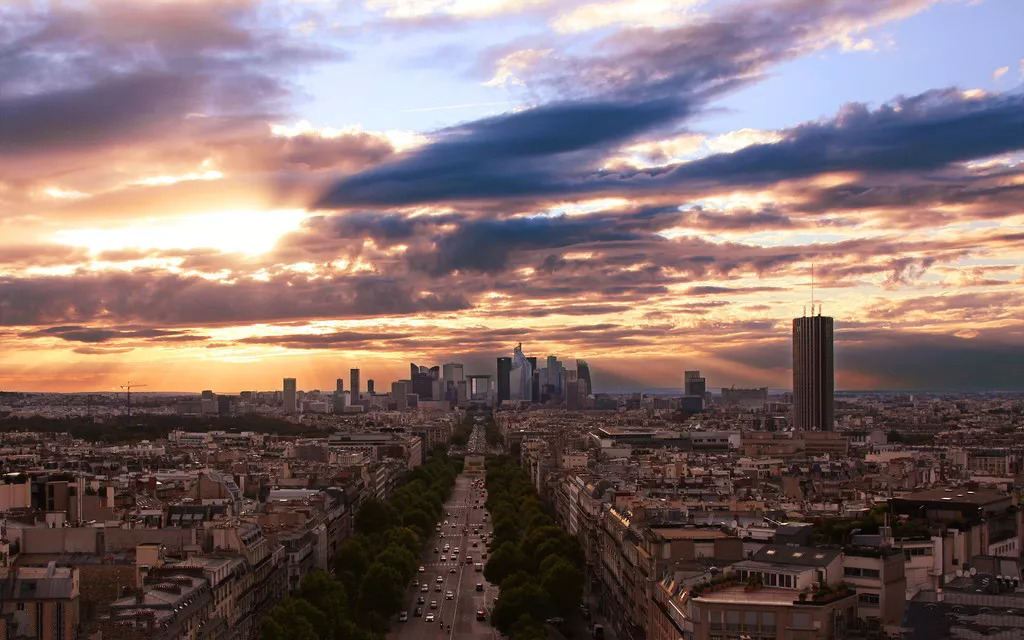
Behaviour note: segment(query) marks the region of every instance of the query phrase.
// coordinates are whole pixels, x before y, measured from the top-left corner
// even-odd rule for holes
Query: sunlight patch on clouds
[[[458,17],[477,18],[522,11],[532,5],[544,4],[547,0],[367,0],[366,5],[368,9],[381,12],[388,18],[401,19],[421,18],[436,15],[444,15]]]
[[[540,60],[552,53],[554,49],[523,49],[507,55],[498,60],[494,76],[489,80],[483,83],[484,86],[495,87],[514,85],[524,85],[523,81],[519,78],[519,74],[530,68]]]
[[[993,82],[997,82],[1005,75],[1009,72],[1010,68],[1008,65],[996,69],[993,73]]]
[[[627,198],[613,197],[610,197],[569,203],[561,203],[551,207],[544,211],[527,217],[534,218],[545,217],[585,215],[599,211],[618,208],[626,205],[630,202]]]
[[[138,180],[130,184],[144,186],[165,186],[187,181],[203,181],[218,180],[224,176],[220,171],[212,170],[208,170],[201,173],[196,172],[175,176],[157,176]]]
[[[731,153],[752,145],[778,143],[784,138],[775,131],[744,128],[708,139],[705,144],[714,153]]]
[[[557,16],[552,23],[555,29],[562,33],[572,33],[619,25],[631,27],[643,27],[666,28],[676,27],[687,21],[693,14],[695,8],[705,4],[706,0],[614,0],[607,2],[591,3],[576,7]]]
[[[290,125],[282,124],[270,124],[271,135],[290,138],[301,136],[317,137],[327,139],[332,139],[344,136],[373,135],[385,138],[397,153],[419,147],[429,142],[429,137],[412,131],[401,130],[367,131],[357,125],[344,128],[322,127],[316,127],[306,120],[301,120]]]
[[[89,194],[80,191],[74,190],[63,189],[55,187],[51,187],[44,190],[42,193],[51,198],[58,199],[77,199],[87,197]]]
[[[185,216],[172,221],[149,225],[145,223],[115,228],[71,229],[58,231],[53,238],[56,243],[86,248],[93,252],[127,249],[152,249],[156,250],[212,248],[224,252],[234,252],[253,255],[268,252],[282,234],[296,230],[309,214],[302,210],[274,210],[270,211],[239,211]]]

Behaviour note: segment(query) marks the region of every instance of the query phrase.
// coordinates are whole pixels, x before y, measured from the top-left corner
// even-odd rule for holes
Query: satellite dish
[[[976,575],[977,571],[976,569],[977,568],[971,567],[969,571],[970,575],[972,576]]]

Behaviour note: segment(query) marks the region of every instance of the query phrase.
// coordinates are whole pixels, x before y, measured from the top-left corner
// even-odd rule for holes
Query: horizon
[[[0,7],[0,46],[6,53],[0,80],[0,258],[0,387],[54,392],[114,388],[130,380],[156,388],[258,388],[273,379],[332,380],[353,367],[378,380],[404,379],[402,362],[462,361],[468,370],[494,373],[493,356],[517,344],[591,363],[596,389],[673,388],[690,368],[725,386],[782,388],[791,384],[791,319],[821,306],[835,321],[835,386],[839,389],[1024,390],[1024,55],[1019,44],[1024,5],[1016,0],[550,0],[471,2],[228,0],[85,0],[73,3],[14,3]]]

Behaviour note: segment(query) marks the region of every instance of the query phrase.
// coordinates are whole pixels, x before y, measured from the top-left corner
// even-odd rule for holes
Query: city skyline
[[[0,10],[0,224],[0,389],[19,391],[102,391],[136,380],[150,390],[278,388],[284,375],[328,389],[354,367],[384,390],[414,362],[464,362],[467,372],[487,372],[520,341],[530,352],[585,359],[594,370],[594,391],[679,387],[684,369],[700,369],[710,386],[789,388],[792,320],[811,297],[835,320],[835,389],[980,390],[1024,390],[1024,62],[1018,41],[1024,8],[1017,0],[646,0],[498,0],[487,2],[272,0],[86,0],[73,3],[6,3]],[[809,295],[809,265],[815,264],[815,294]]]

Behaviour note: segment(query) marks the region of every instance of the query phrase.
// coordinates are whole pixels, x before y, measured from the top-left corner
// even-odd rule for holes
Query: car
[[[487,619],[486,612],[485,610],[481,609],[476,611],[476,619],[479,621],[484,621]]]
[[[422,617],[423,613],[423,609],[421,607],[417,607],[414,611],[414,616],[417,617]]]
[[[471,564],[473,563],[473,559],[472,556],[466,556],[466,564]]]
[[[435,617],[433,612],[428,612],[424,618],[425,622],[433,622],[435,621]]]
[[[438,548],[434,548],[432,552],[436,554],[439,553],[439,549]]]
[[[430,608],[433,609],[437,609],[438,607],[438,603],[436,600],[432,600],[430,603]]]
[[[454,596],[453,592],[448,590],[445,594],[445,599],[448,600],[453,600]]]
[[[445,561],[447,560],[447,556],[445,555],[441,555],[440,558],[441,561]]]
[[[472,545],[474,548],[478,547],[478,542],[476,541],[475,540],[472,544]]]
[[[457,571],[455,567],[451,568],[449,572],[450,574],[454,574],[458,572]]]
[[[434,591],[440,593],[442,590],[442,586],[439,584],[438,583],[435,587]]]
[[[418,570],[419,573],[424,573],[425,571],[425,567],[421,565]]]
[[[482,592],[484,591],[484,587],[483,583],[477,583],[476,586],[476,591],[478,592]]]
[[[409,612],[404,610],[400,612],[398,619],[399,622],[407,622],[409,617],[408,613]]]
[[[420,586],[420,592],[424,593],[429,591],[429,585],[425,583]]]
[[[444,580],[443,576],[439,575],[438,575],[435,580],[435,582],[439,584],[443,582]]]
[[[417,599],[417,603],[418,605],[422,605],[425,604],[425,600],[423,596],[418,596]]]
[[[454,554],[458,554],[460,552],[460,548],[459,547],[455,547],[453,552]]]
[[[483,564],[481,563],[476,563],[474,566],[474,570],[477,572],[482,572],[483,568]]]
[[[488,557],[488,553],[484,552],[483,554],[482,552],[481,558],[486,560]]]

